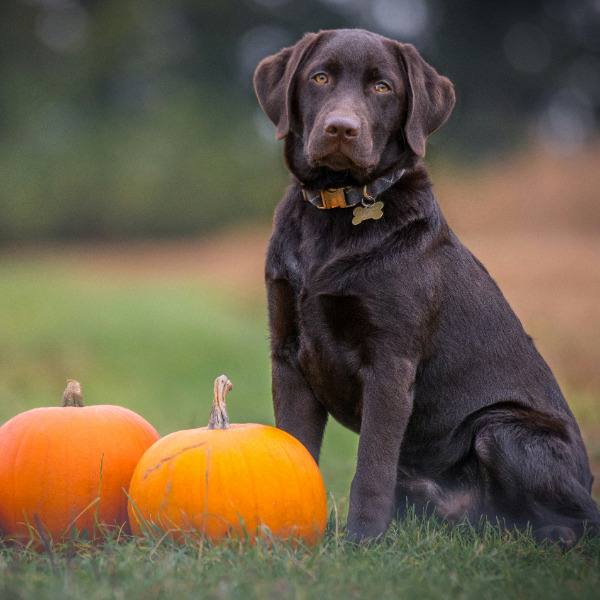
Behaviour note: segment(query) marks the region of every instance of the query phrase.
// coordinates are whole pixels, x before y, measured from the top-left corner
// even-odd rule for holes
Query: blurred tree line
[[[197,235],[228,222],[268,219],[288,180],[272,126],[260,112],[252,90],[252,72],[261,58],[295,42],[304,32],[328,28],[362,27],[417,46],[427,60],[455,83],[459,102],[448,124],[431,141],[429,152],[433,159],[465,164],[486,155],[507,151],[535,138],[561,152],[577,151],[596,134],[600,104],[600,4],[595,0],[508,0],[486,3],[471,0],[222,0],[7,0],[0,3],[0,244],[46,239],[111,239]]]

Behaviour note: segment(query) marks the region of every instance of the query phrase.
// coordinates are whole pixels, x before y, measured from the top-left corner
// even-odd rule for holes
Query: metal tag
[[[354,217],[352,220],[352,225],[358,225],[364,221],[370,219],[377,220],[383,217],[383,202],[378,201],[373,204],[365,206],[358,206],[354,209],[353,213]]]

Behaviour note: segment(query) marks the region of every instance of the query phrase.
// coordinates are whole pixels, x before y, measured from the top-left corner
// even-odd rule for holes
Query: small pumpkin
[[[216,543],[231,534],[243,539],[247,536],[252,542],[262,535],[270,535],[282,539],[301,539],[308,545],[314,545],[324,533],[327,511],[325,488],[317,465],[308,451],[298,440],[280,429],[253,423],[230,425],[225,405],[225,393],[233,387],[224,374],[215,381],[214,401],[208,427],[178,431],[164,437],[144,453],[133,474],[129,491],[129,514],[133,534],[141,534],[147,526],[156,526],[176,540],[183,541],[187,535],[207,537]]]
[[[136,413],[124,407],[111,405],[83,406],[80,383],[69,379],[61,407],[44,407],[28,410],[12,418],[0,427],[0,525],[5,539],[12,539],[25,543],[31,539],[37,547],[44,538],[58,542],[77,533],[81,537],[90,539],[96,535],[97,525],[123,527],[128,532],[127,498],[126,492],[134,469],[140,457],[160,437],[154,427]],[[39,526],[43,529],[40,537]]]

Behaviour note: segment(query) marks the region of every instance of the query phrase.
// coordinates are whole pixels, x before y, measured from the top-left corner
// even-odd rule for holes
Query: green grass
[[[233,542],[215,546],[192,543],[180,547],[156,538],[110,540],[100,547],[80,542],[42,554],[0,546],[0,599],[5,600],[71,599],[239,598],[244,600],[274,598],[425,598],[503,598],[600,598],[600,540],[586,540],[568,553],[535,545],[527,535],[503,533],[489,526],[479,535],[467,526],[452,527],[434,520],[409,519],[393,525],[384,543],[366,549],[341,542],[348,505],[348,495],[358,437],[331,423],[327,431],[321,466],[329,497],[330,521],[325,539],[314,551],[280,545],[251,547]],[[273,424],[265,306],[239,297],[235,299],[187,279],[131,280],[121,276],[113,278],[47,264],[43,259],[3,259],[0,267],[0,423],[31,407],[58,404],[68,377],[81,380],[86,404],[111,403],[130,407],[154,424],[161,434],[206,424],[210,413],[213,378],[226,372],[235,388],[227,397],[231,421]]]
[[[483,598],[488,599],[596,599],[600,583],[600,546],[598,540],[584,542],[568,553],[561,553],[556,547],[537,547],[528,535],[502,533],[488,526],[478,533],[465,526],[451,527],[434,519],[422,520],[409,516],[404,522],[394,524],[383,543],[367,548],[349,545],[335,535],[336,525],[332,518],[325,539],[312,551],[279,544],[269,545],[262,543],[249,547],[246,543],[233,541],[215,546],[193,542],[179,547],[164,539],[150,537],[134,540],[110,541],[100,548],[81,543],[41,556],[26,551],[0,550],[0,597],[4,600],[84,599],[126,598],[132,600],[187,598],[270,599],[384,598],[437,599]]]

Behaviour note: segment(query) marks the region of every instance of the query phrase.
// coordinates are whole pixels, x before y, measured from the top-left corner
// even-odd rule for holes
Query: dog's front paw
[[[388,523],[378,522],[378,520],[370,518],[356,518],[349,514],[347,532],[344,539],[351,544],[369,545],[381,542],[388,528]]]
[[[356,534],[348,532],[345,533],[343,540],[344,542],[351,546],[364,547],[369,548],[381,544],[383,540],[383,533],[375,537],[361,536],[360,534]]]

